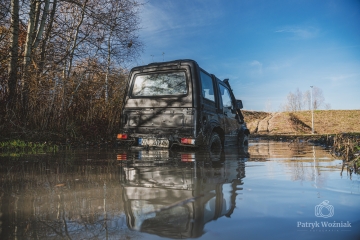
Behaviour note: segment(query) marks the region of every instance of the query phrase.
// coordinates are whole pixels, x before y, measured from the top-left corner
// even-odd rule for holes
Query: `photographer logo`
[[[324,200],[323,202],[318,205],[315,206],[315,215],[316,217],[329,218],[333,216],[334,214],[334,207],[331,205],[330,205],[328,200]]]
[[[298,231],[351,231],[352,226],[350,221],[337,221],[333,220],[335,221],[317,221],[307,222],[297,221],[296,225],[298,229]],[[319,204],[315,206],[315,216],[320,218],[324,218],[326,219],[334,216],[334,206],[330,205],[328,200],[325,200]]]

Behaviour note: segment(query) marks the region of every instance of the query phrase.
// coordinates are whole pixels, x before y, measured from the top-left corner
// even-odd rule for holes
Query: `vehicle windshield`
[[[151,74],[137,75],[135,79],[132,92],[132,96],[153,96],[176,95],[182,95],[187,93],[186,80],[185,72],[168,72],[166,73],[155,73]]]

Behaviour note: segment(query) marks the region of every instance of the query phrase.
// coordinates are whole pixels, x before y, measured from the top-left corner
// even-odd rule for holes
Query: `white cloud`
[[[262,75],[263,71],[263,64],[260,62],[256,60],[254,60],[249,64],[250,66],[250,74],[255,77],[261,75]]]
[[[311,26],[311,27],[290,26],[289,26],[287,26],[275,31],[277,33],[288,33],[290,34],[297,39],[309,39],[317,37],[319,33],[319,29],[316,28]]]
[[[211,25],[216,19],[222,15],[220,10],[215,12],[208,8],[206,4],[202,1],[174,1],[152,1],[145,3],[141,16],[142,18],[142,23],[143,31],[148,32],[152,34],[164,31],[169,31],[179,29],[195,28],[201,26],[207,25]]]
[[[159,8],[149,3],[146,3],[143,10],[141,14],[142,20],[142,31],[144,32],[148,32],[155,33],[168,29],[174,28],[174,24],[172,19],[170,15],[163,8]]]
[[[249,64],[252,66],[261,66],[262,68],[262,63],[256,60],[254,60]]]
[[[209,28],[223,15],[221,1],[213,1],[210,6],[207,1],[197,0],[184,0],[180,1],[166,0],[158,1],[154,0],[150,0],[144,3],[141,15],[142,28],[139,33],[141,40],[145,43],[144,54],[142,61],[146,63],[153,61],[158,61],[174,59],[186,57],[191,58],[196,50],[185,47],[183,45],[188,45],[192,42],[188,40],[200,37],[204,34],[209,34],[204,30]],[[217,11],[213,11],[213,7],[217,8]],[[165,51],[165,57],[161,54]]]

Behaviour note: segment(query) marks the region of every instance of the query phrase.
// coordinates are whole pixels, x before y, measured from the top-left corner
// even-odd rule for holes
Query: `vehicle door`
[[[183,133],[189,135],[193,133],[193,127],[192,100],[192,89],[190,86],[190,66],[185,66],[181,69],[174,69],[166,68],[164,71],[161,66],[156,69],[150,69],[142,72],[138,70],[132,73],[132,79],[130,83],[128,95],[125,100],[124,113],[127,117],[127,127],[137,134],[147,134],[157,136],[161,135],[166,136],[178,132],[180,128]]]
[[[205,127],[204,132],[205,136],[211,134],[212,128],[212,127],[217,126],[219,125],[218,120],[217,103],[218,99],[216,98],[213,78],[207,73],[201,69],[200,68],[200,72],[202,99],[202,107],[201,105],[202,113],[202,117],[201,121]]]
[[[231,97],[230,92],[230,91],[226,85],[220,81],[218,81],[220,100],[220,116],[222,119],[223,126],[225,134],[225,138],[224,145],[233,145],[237,144],[238,131],[239,125],[238,121],[236,117],[236,110]]]

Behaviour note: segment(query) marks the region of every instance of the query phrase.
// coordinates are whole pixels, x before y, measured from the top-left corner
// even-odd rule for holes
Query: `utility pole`
[[[314,134],[314,122],[313,107],[314,109],[313,103],[313,99],[312,101],[313,95],[312,97],[313,93],[313,86],[309,86],[311,87],[311,109],[312,123],[312,134]]]

